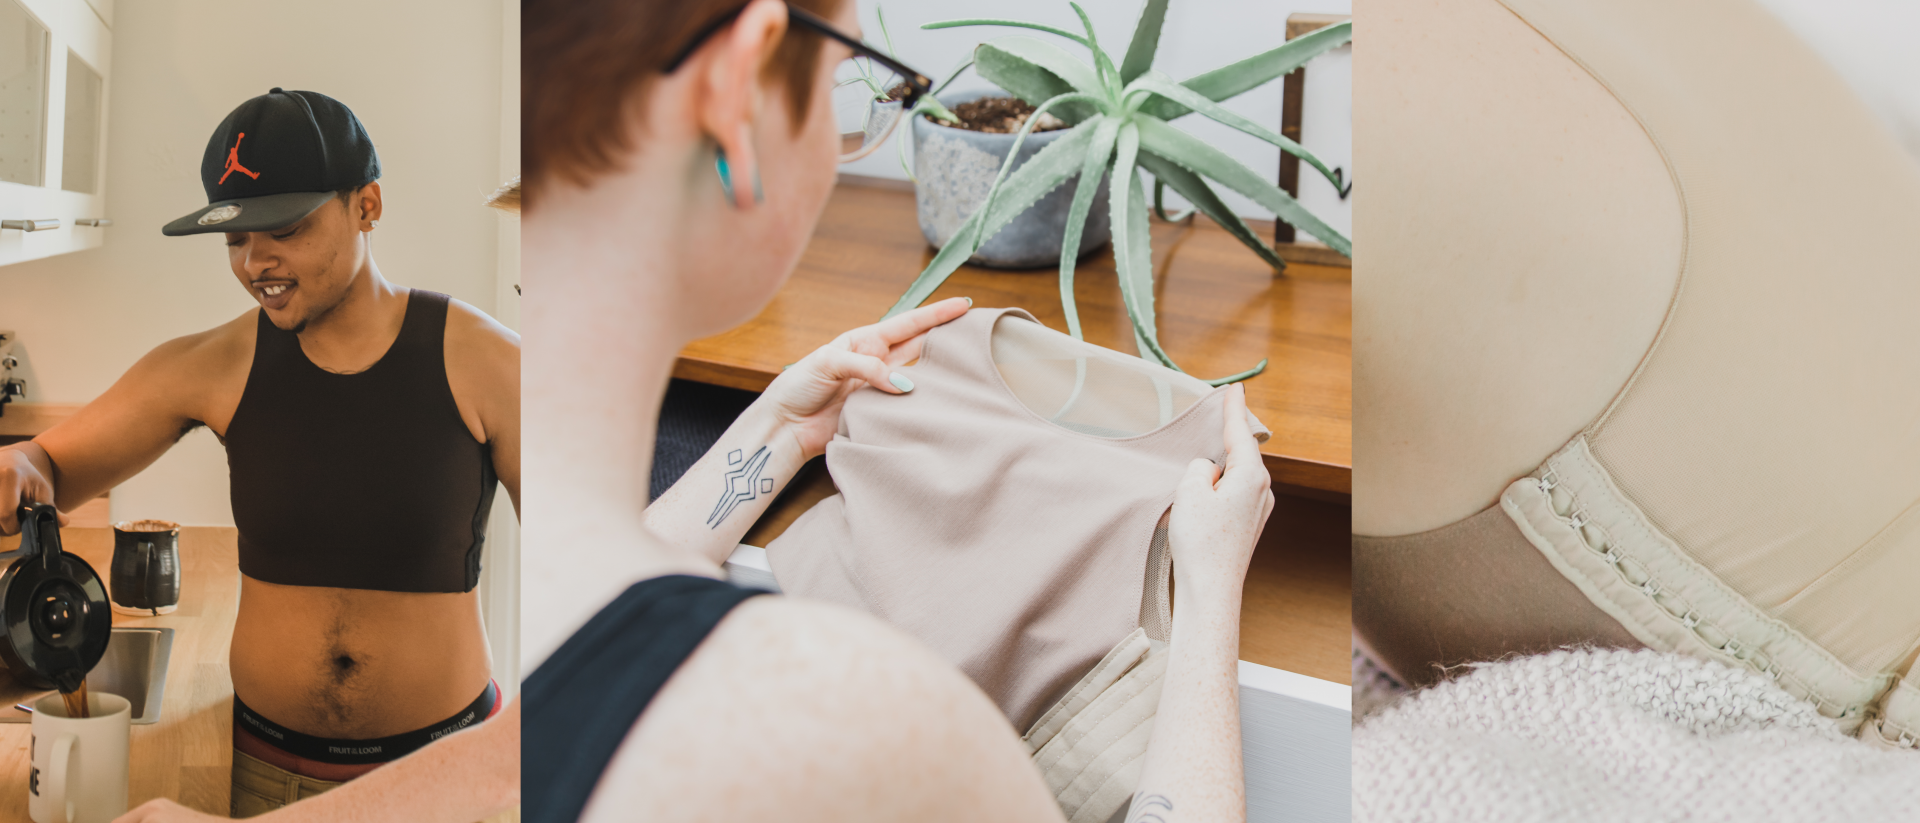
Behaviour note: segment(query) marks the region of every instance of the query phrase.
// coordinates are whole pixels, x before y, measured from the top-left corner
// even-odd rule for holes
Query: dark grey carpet
[[[757,397],[757,393],[673,378],[664,398],[659,419],[650,483],[650,501],[656,499],[682,477]]]

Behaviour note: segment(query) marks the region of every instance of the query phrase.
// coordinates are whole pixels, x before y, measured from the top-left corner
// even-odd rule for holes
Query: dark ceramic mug
[[[110,570],[109,590],[114,610],[124,614],[154,615],[170,613],[176,609],[180,599],[181,579],[178,549],[179,525],[167,520],[122,521],[114,525],[114,552]]]

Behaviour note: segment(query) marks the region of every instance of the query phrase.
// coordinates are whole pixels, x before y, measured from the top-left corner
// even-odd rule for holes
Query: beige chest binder
[[[905,396],[865,390],[849,396],[826,462],[840,493],[817,504],[768,546],[768,560],[784,592],[862,608],[913,635],[967,673],[1021,730],[1072,819],[1100,822],[1124,805],[1139,771],[1158,691],[1171,615],[1167,586],[1171,574],[1163,521],[1186,465],[1196,457],[1222,459],[1223,393],[1197,379],[1048,330],[1021,309],[978,309],[930,332],[920,361],[904,371],[917,387]],[[1250,418],[1258,439],[1269,432]]]
[[[1503,0],[1506,5],[1604,84],[1644,127],[1669,167],[1685,220],[1681,277],[1659,334],[1609,408],[1534,473],[1509,485],[1499,505],[1527,540],[1589,598],[1649,647],[1692,653],[1762,672],[1869,741],[1894,748],[1920,748],[1920,446],[1920,170],[1826,65],[1776,19],[1746,0]],[[1578,347],[1584,341],[1548,337],[1542,347]]]

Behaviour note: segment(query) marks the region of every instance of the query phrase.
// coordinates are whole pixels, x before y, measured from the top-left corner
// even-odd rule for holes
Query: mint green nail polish
[[[970,309],[973,306],[974,302],[971,297],[966,297],[962,299],[966,300]]]
[[[903,392],[911,392],[915,387],[913,382],[909,378],[899,373],[895,372],[889,374],[889,382],[895,387]]]

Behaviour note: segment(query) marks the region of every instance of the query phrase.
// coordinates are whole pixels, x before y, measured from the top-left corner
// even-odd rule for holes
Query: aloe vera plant
[[[1155,179],[1153,210],[1164,220],[1163,192],[1170,187],[1277,269],[1286,267],[1278,254],[1224,204],[1212,186],[1217,183],[1241,194],[1344,255],[1351,256],[1351,244],[1276,185],[1219,150],[1167,122],[1193,112],[1259,138],[1301,158],[1340,189],[1341,177],[1300,145],[1221,106],[1220,102],[1277,79],[1318,55],[1351,41],[1351,21],[1317,30],[1274,49],[1180,82],[1151,68],[1169,0],[1148,0],[1125,53],[1117,66],[1100,45],[1085,11],[1076,3],[1068,3],[1081,21],[1085,36],[1044,24],[998,19],[962,19],[925,24],[925,29],[983,26],[1019,27],[1049,33],[1089,49],[1091,65],[1048,41],[1017,35],[992,40],[974,49],[974,68],[978,74],[1034,106],[987,196],[885,316],[891,317],[921,304],[986,241],[1047,193],[1078,174],[1061,254],[1060,293],[1070,335],[1083,339],[1072,290],[1076,250],[1101,177],[1111,172],[1110,205],[1114,256],[1122,298],[1131,321],[1140,355],[1179,370],[1157,340],[1147,198],[1136,169],[1146,169]],[[1015,170],[1011,163],[1043,112],[1071,124],[1071,129]],[[1268,365],[1265,359],[1246,372],[1207,381],[1217,386],[1258,375]]]
[[[904,113],[903,117],[907,119],[923,114],[950,123],[958,123],[960,119],[936,99],[939,94],[974,63],[969,59],[956,66],[948,75],[948,79],[929,93],[921,97],[912,109]],[[860,74],[839,82],[838,86],[864,85],[871,100],[883,102],[890,99],[892,93],[887,84],[873,68],[871,60],[863,58],[855,61]],[[883,7],[876,6],[875,10],[879,28],[885,43],[884,51],[888,56],[898,58],[885,20]],[[911,170],[907,168],[904,152],[905,141],[899,141],[901,148],[899,158],[902,168],[908,170],[908,179],[912,179]]]

